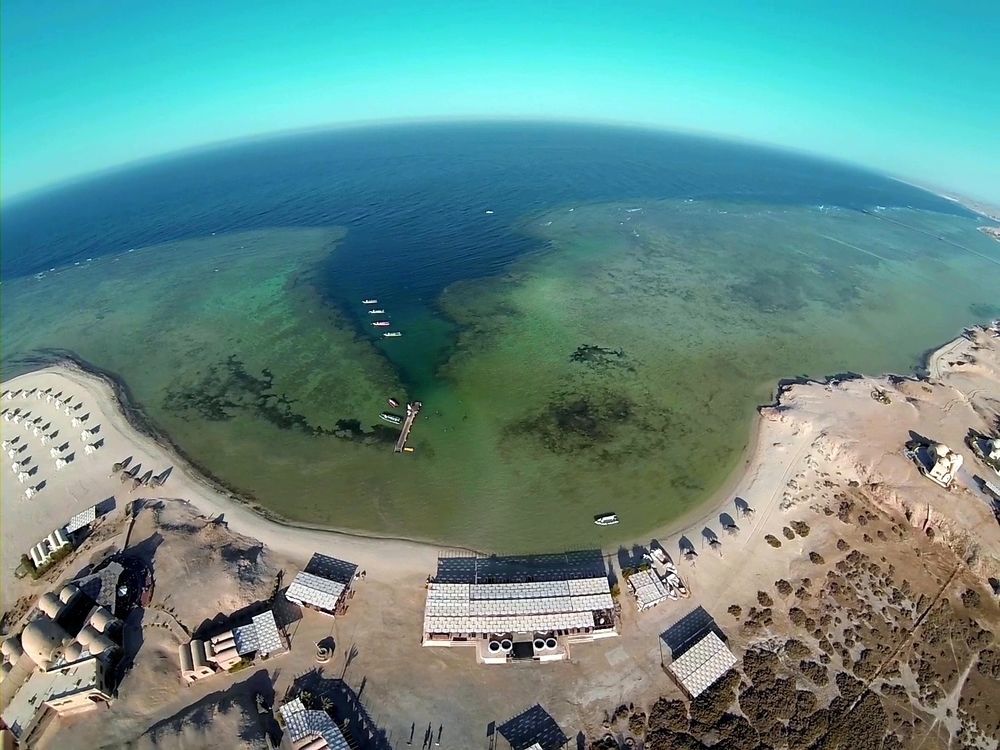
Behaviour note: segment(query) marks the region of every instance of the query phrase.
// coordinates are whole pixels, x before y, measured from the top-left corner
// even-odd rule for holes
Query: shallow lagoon
[[[974,219],[909,209],[872,211],[703,200],[647,200],[573,205],[505,219],[532,249],[492,276],[453,282],[436,298],[407,301],[390,311],[407,336],[383,341],[368,328],[358,300],[343,296],[332,305],[330,273],[352,228],[266,229],[204,237],[96,259],[36,278],[4,281],[4,360],[41,348],[67,349],[125,379],[150,418],[212,474],[290,520],[504,551],[595,545],[642,534],[688,510],[717,489],[736,464],[749,437],[755,406],[768,399],[778,378],[852,371],[908,371],[923,353],[974,320],[1000,314],[1000,246],[977,231]],[[414,455],[392,455],[391,434],[377,419],[389,395],[421,399],[425,406],[413,432]],[[610,530],[593,526],[593,514],[618,511],[623,523]],[[393,290],[383,288],[383,304],[392,307]]]

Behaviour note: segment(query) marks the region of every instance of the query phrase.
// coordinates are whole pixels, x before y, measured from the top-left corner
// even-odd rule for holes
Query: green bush
[[[242,657],[240,660],[230,667],[227,671],[230,673],[235,673],[243,670],[247,668],[252,665],[251,661]]]

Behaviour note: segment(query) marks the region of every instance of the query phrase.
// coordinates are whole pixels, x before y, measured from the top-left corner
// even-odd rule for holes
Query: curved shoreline
[[[62,369],[93,379],[109,389],[115,407],[131,429],[148,439],[186,469],[186,474],[207,489],[223,498],[234,506],[252,513],[261,520],[287,530],[328,533],[337,536],[366,541],[396,542],[440,549],[441,547],[475,553],[480,551],[459,545],[438,543],[433,540],[355,531],[333,527],[290,522],[256,502],[252,494],[231,487],[200,464],[175,443],[166,432],[157,427],[136,402],[126,382],[115,374],[97,367],[67,350],[48,350],[36,358],[22,358],[19,362],[32,362],[38,365],[16,377],[22,377],[44,369]]]
[[[217,497],[223,507],[227,505],[279,530],[321,535],[364,543],[396,543],[434,551],[449,549],[471,554],[493,554],[494,550],[480,550],[463,545],[405,536],[380,534],[326,526],[290,522],[256,502],[252,494],[229,486],[190,456],[150,419],[135,400],[126,382],[115,374],[97,367],[67,350],[41,350],[36,356],[20,358],[13,363],[30,367],[17,378],[45,369],[64,370],[87,379],[93,379],[108,390],[114,408],[128,426],[182,466],[186,475]],[[870,377],[901,378],[916,381],[937,377],[937,360],[967,336],[968,326],[959,336],[922,353],[911,375],[884,373],[877,377],[848,372],[819,378],[788,378],[777,381],[772,402],[758,405],[747,441],[738,459],[724,481],[701,502],[667,523],[652,528],[641,538],[620,539],[602,549],[606,555],[635,544],[648,543],[650,538],[661,540],[678,536],[702,523],[708,526],[714,516],[728,510],[739,487],[752,481],[766,464],[760,453],[765,410],[782,407],[782,396],[795,385],[827,386],[834,383]]]

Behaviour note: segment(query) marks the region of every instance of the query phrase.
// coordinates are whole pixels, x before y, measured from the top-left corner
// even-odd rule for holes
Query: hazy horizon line
[[[987,199],[965,193],[954,188],[935,186],[908,176],[896,175],[838,156],[768,141],[764,141],[728,133],[670,126],[642,121],[567,117],[555,118],[510,115],[506,116],[455,115],[451,116],[411,117],[354,120],[267,131],[206,142],[111,164],[100,169],[85,171],[38,186],[1,196],[4,206],[40,198],[46,194],[103,177],[145,166],[229,147],[314,133],[370,129],[395,126],[445,124],[479,124],[510,123],[597,126],[699,137],[803,156],[865,171],[904,183],[946,199],[958,202],[973,212],[984,215],[981,208],[1000,213],[1000,206]],[[966,201],[976,202],[979,208],[966,205]]]

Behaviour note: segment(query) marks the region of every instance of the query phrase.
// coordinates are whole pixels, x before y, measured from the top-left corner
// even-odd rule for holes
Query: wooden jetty
[[[395,444],[394,453],[402,453],[404,449],[414,422],[423,404],[419,401],[415,401],[407,404],[407,411],[400,435]]]

